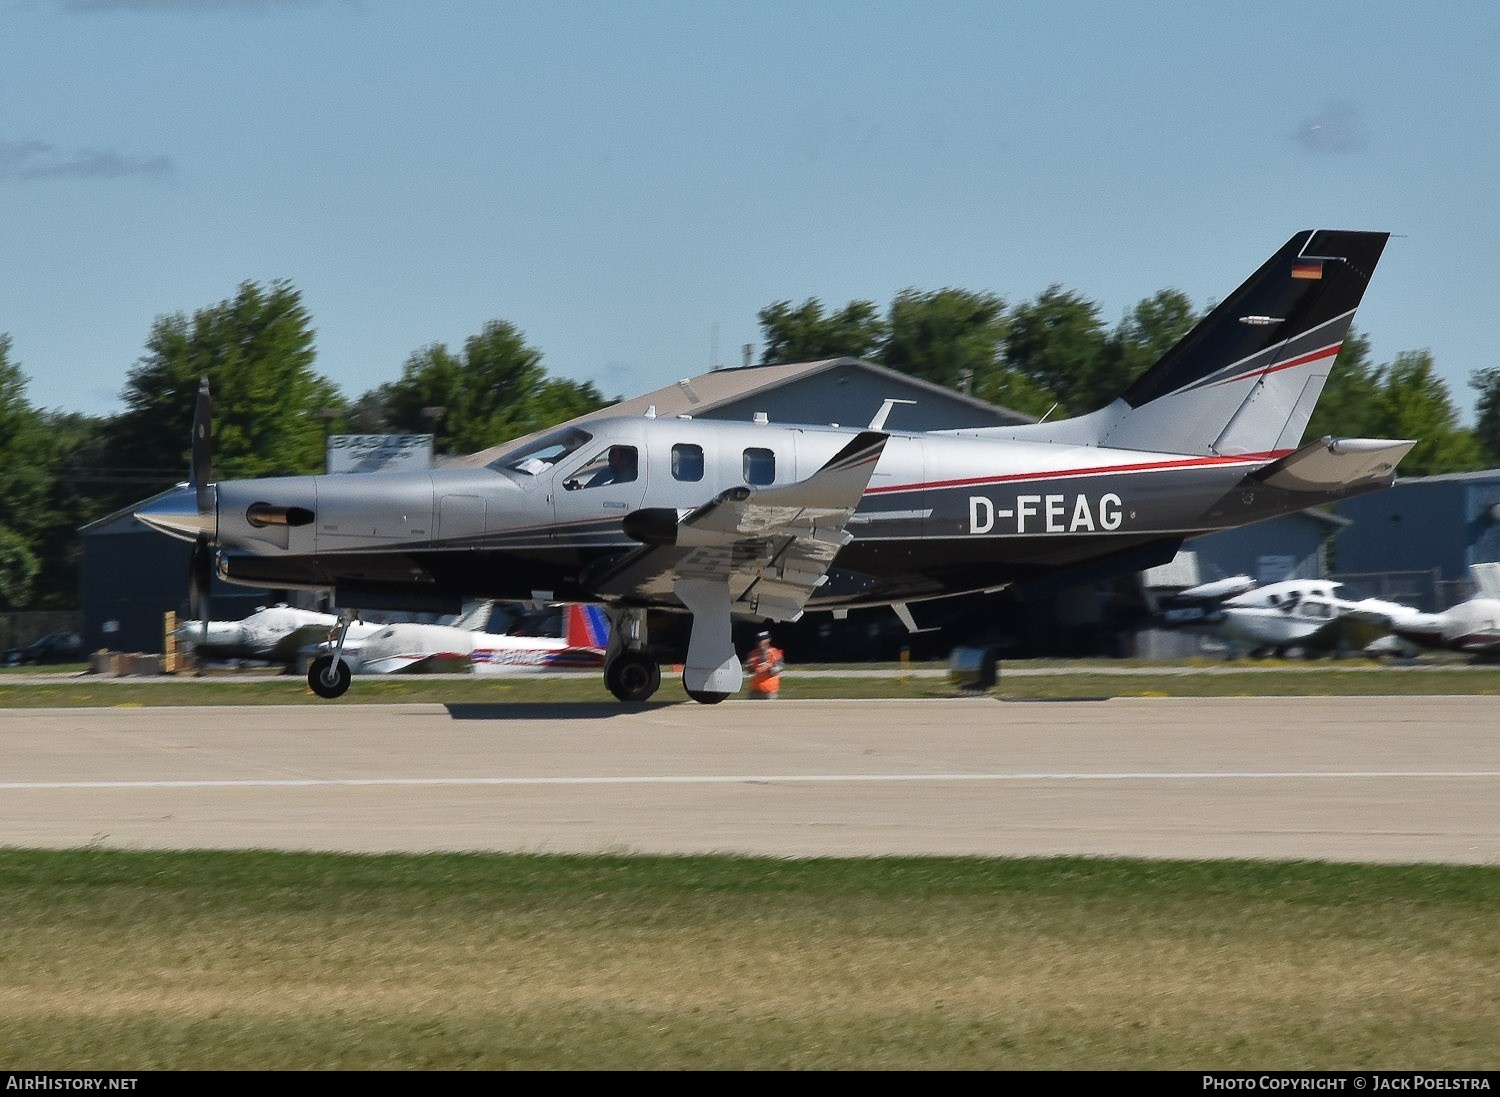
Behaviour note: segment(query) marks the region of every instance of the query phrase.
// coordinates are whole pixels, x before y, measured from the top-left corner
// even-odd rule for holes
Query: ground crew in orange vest
[[[747,658],[744,668],[751,676],[749,696],[753,699],[776,699],[779,692],[779,678],[784,665],[782,650],[772,646],[769,632],[760,632],[758,643]]]

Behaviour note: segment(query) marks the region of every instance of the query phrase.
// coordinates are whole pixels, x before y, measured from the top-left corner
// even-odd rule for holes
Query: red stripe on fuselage
[[[1281,450],[1264,453],[1227,456],[1212,456],[1156,462],[1144,462],[1083,468],[1008,474],[930,482],[911,485],[891,485],[868,489],[866,494],[871,495],[945,488],[974,486],[1036,480],[1051,480],[1114,473],[1150,472],[1241,465],[1258,465],[1284,456],[1293,451]]]

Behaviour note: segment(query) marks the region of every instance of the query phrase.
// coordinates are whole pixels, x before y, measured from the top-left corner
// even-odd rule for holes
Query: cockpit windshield
[[[507,471],[533,476],[549,468],[592,440],[592,434],[575,427],[569,427],[551,433],[519,449],[502,454],[487,466],[497,471]]]

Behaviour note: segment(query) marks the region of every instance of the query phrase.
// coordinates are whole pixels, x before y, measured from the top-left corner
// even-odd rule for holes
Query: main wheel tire
[[[348,664],[340,659],[335,666],[332,656],[325,655],[319,657],[312,662],[308,674],[308,684],[314,693],[325,699],[333,699],[342,696],[350,687],[352,675]]]
[[[618,700],[629,702],[641,702],[650,698],[660,686],[661,676],[660,666],[649,653],[638,651],[626,651],[609,664],[605,673],[605,685]]]
[[[720,703],[731,695],[726,692],[692,690],[684,687],[689,698],[701,704],[711,705]]]

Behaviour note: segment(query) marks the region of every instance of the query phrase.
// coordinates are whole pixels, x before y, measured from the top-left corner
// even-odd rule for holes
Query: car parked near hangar
[[[4,653],[3,664],[7,666],[65,663],[82,661],[84,657],[82,638],[77,632],[55,632],[43,636],[29,645],[7,649]]]

